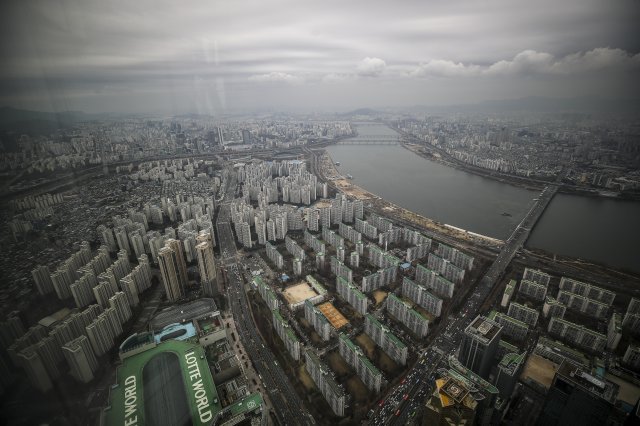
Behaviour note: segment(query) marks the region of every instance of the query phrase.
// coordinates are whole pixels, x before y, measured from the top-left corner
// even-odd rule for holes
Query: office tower
[[[185,290],[186,280],[182,281],[180,274],[180,268],[179,264],[181,260],[184,262],[184,259],[180,259],[181,252],[176,252],[169,246],[165,246],[160,251],[158,255],[159,265],[164,286],[166,295],[169,301],[173,302],[183,297]]]
[[[463,365],[481,377],[486,379],[489,375],[496,352],[499,344],[502,328],[498,323],[482,316],[478,315],[466,328],[462,338],[458,358]]]
[[[428,426],[439,426],[472,425],[475,423],[476,411],[478,404],[477,400],[473,397],[469,390],[470,386],[467,382],[456,377],[446,374],[435,380],[435,388],[432,394],[428,396],[425,407],[424,416],[420,424]]]
[[[35,347],[31,346],[21,351],[18,355],[19,363],[25,371],[30,382],[34,387],[41,392],[46,392],[53,388],[53,384],[45,367],[40,357],[36,351]]]
[[[502,398],[505,399],[509,399],[512,395],[524,364],[526,352],[521,354],[513,353],[506,353],[498,365],[497,374],[495,378],[495,385],[498,389]]]
[[[495,425],[500,413],[496,411],[498,399],[498,389],[462,365],[452,356],[448,358],[449,369],[438,369],[438,378],[435,383],[436,388],[431,396],[427,400],[421,425],[428,426],[478,425],[482,426]]]
[[[98,367],[98,362],[89,340],[85,335],[82,335],[68,342],[62,348],[63,354],[70,368],[71,375],[77,380],[84,383],[90,382],[94,377],[94,373]]]
[[[44,295],[52,293],[54,290],[53,283],[50,274],[49,268],[46,266],[38,266],[31,272],[37,289],[40,295]]]
[[[208,241],[204,241],[196,245],[196,249],[197,259],[203,292],[203,294],[210,296],[217,294],[217,275],[214,256],[213,249]]]
[[[537,421],[537,425],[552,426],[597,426],[609,424],[608,419],[613,411],[619,388],[618,385],[606,379],[593,376],[589,371],[570,362],[564,361],[557,370],[543,406],[542,411]]]

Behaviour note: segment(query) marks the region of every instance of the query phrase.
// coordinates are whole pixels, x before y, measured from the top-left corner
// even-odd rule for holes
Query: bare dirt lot
[[[375,290],[373,293],[373,297],[375,298],[376,304],[376,305],[380,305],[386,298],[388,294],[387,292],[380,290]]]
[[[294,304],[303,301],[312,297],[317,296],[317,293],[311,288],[309,284],[304,281],[299,283],[288,287],[282,292],[285,298],[289,304]]]
[[[332,351],[327,354],[326,360],[328,364],[332,371],[333,371],[338,375],[344,375],[349,374],[350,370],[347,364],[338,352]]]
[[[364,353],[369,359],[373,359],[375,348],[375,343],[369,336],[364,333],[362,333],[355,338],[355,342],[361,347]]]
[[[369,396],[369,391],[361,380],[355,375],[349,379],[346,383],[346,387],[348,391],[353,397],[356,402],[366,402]]]
[[[332,182],[339,188],[339,190],[345,193],[346,195],[354,197],[357,199],[364,200],[375,198],[377,198],[375,195],[357,186],[352,184],[350,180],[344,179],[340,179]]]
[[[307,391],[308,391],[312,390],[315,386],[315,384],[303,365],[301,365],[298,369],[298,376],[301,382]]]
[[[532,354],[527,361],[521,377],[522,379],[529,378],[549,389],[553,380],[555,373],[559,366],[550,361],[535,354]]]

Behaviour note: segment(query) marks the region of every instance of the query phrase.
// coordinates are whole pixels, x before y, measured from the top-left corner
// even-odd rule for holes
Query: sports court
[[[349,322],[334,306],[331,302],[327,302],[316,306],[325,316],[333,326],[334,328],[339,329],[349,323]]]

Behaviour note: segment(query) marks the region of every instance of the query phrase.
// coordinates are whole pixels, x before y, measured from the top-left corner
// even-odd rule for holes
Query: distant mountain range
[[[560,98],[538,97],[532,96],[517,99],[499,100],[489,100],[476,103],[444,106],[416,106],[409,109],[413,111],[432,112],[448,112],[477,113],[488,112],[492,113],[511,112],[540,112],[559,113],[563,112],[584,113],[617,113],[621,112],[634,113],[640,112],[640,99],[615,99],[592,97]]]
[[[83,112],[79,111],[68,111],[56,113],[52,112],[46,112],[18,109],[4,106],[6,107],[0,107],[0,125],[36,120],[37,121],[48,121],[54,123],[73,123],[90,120],[92,118]]]
[[[535,97],[533,96],[516,99],[500,100],[489,100],[471,104],[445,105],[434,106],[420,105],[402,108],[382,108],[378,109],[362,108],[342,113],[337,113],[336,116],[346,120],[351,117],[364,115],[377,116],[392,113],[396,111],[408,111],[416,113],[493,113],[516,112],[581,113],[640,113],[640,99],[614,99],[593,97],[563,98]],[[119,115],[114,113],[88,114],[81,111],[48,112],[24,110],[5,106],[0,108],[0,131],[10,131],[34,133],[44,133],[71,126],[77,123],[99,119],[115,118]],[[183,114],[177,117],[186,118],[210,118],[208,115],[195,114]]]

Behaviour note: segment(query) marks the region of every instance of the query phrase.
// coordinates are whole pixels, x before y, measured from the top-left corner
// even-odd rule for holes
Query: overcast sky
[[[89,112],[188,112],[211,113],[268,108],[276,110],[324,111],[368,107],[456,104],[531,96],[573,97],[577,96],[640,97],[640,2],[636,0],[483,0],[357,1],[254,0],[248,1],[68,0],[2,0],[0,34],[0,104],[40,110],[83,110]]]

